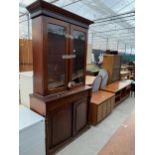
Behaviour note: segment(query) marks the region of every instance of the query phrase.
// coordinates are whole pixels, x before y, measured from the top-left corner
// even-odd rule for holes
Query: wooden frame
[[[86,40],[85,41],[85,49],[84,58],[83,71],[84,69],[83,74],[83,81],[84,79],[83,83],[81,83],[73,87],[84,85],[85,85],[85,81],[86,71],[86,58],[87,54],[86,56],[87,46],[87,32],[89,32],[85,29],[78,26],[72,25],[71,26],[71,30],[70,31],[71,35],[73,35],[73,31],[75,30],[81,32],[83,32],[85,36]],[[71,78],[72,74],[73,60],[69,60],[71,61],[70,64],[71,62],[70,69],[70,76],[69,81],[71,81],[72,77]],[[70,46],[71,44],[70,49],[70,54],[73,54],[73,39],[70,39]]]
[[[33,57],[34,79],[34,93],[30,95],[30,106],[32,110],[40,114],[45,117],[46,141],[46,155],[51,155],[66,144],[71,141],[81,133],[90,127],[90,122],[90,104],[89,106],[91,95],[91,87],[85,85],[86,61],[87,39],[87,33],[89,25],[93,23],[93,22],[62,9],[49,3],[39,0],[27,7],[27,8],[31,15],[32,21],[32,31]],[[65,79],[65,83],[64,87],[60,88],[56,88],[52,90],[49,90],[48,85],[48,61],[49,57],[52,62],[55,66],[55,60],[48,55],[48,33],[47,26],[49,23],[65,27],[65,35],[63,34],[66,38],[63,41],[65,40],[65,45],[64,56],[61,52],[59,56],[62,55],[62,62],[65,58]],[[73,47],[72,34],[75,29],[84,32],[86,38],[85,42],[84,57],[84,62],[83,67],[84,73],[83,77],[85,82],[79,84],[74,87],[68,88],[68,84],[71,79],[72,69],[72,63],[71,59],[73,54]],[[58,47],[54,47],[61,45],[58,39],[58,41],[52,36],[54,40],[55,45],[50,49],[52,50]],[[56,64],[59,65],[62,63],[58,61]],[[51,74],[53,77],[53,69]],[[56,49],[54,52],[58,51]]]
[[[44,17],[44,35],[45,33],[44,38],[45,54],[46,54],[45,57],[45,62],[49,61],[47,60],[48,54],[47,43],[48,45],[48,37],[47,26],[48,24],[52,24],[64,27],[65,28],[65,32],[68,33],[69,33],[69,24],[65,22],[55,19],[46,17]],[[47,93],[48,94],[53,93],[54,91],[54,93],[65,90],[67,87],[68,78],[68,74],[65,74],[65,86],[61,88],[58,88],[53,90],[49,90],[48,87],[48,73],[47,69],[48,67],[46,62],[45,67],[45,80],[46,82],[45,86],[45,90]],[[70,39],[66,38],[66,45],[65,49],[64,54],[67,54],[69,50],[69,40]],[[69,72],[68,68],[69,64],[67,60],[65,62],[65,73],[68,73]]]

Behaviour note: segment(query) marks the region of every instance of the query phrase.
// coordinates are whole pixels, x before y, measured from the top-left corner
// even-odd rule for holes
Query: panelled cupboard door
[[[79,100],[75,103],[74,104],[74,111],[73,109],[74,117],[73,115],[74,119],[74,131],[73,135],[74,134],[77,132],[78,132],[85,127],[88,123],[88,103],[87,98],[82,98],[84,99]]]
[[[69,39],[66,37],[69,32],[69,24],[65,22],[58,20],[52,18],[44,17],[45,22],[44,23],[44,38],[45,50],[46,50],[45,54],[46,54],[45,58],[47,63],[46,69],[47,85],[46,83],[47,88],[46,89],[50,91],[57,91],[66,89],[68,80],[68,62],[65,58],[65,57],[69,50]]]
[[[57,145],[61,143],[62,142],[66,141],[68,139],[72,136],[72,105],[70,104],[68,105],[61,107],[63,108],[57,109],[51,112],[51,116],[49,116],[48,121],[48,131],[47,129],[48,134],[47,138],[48,138],[49,143],[49,148],[52,148]]]
[[[87,42],[87,30],[83,28],[73,25],[71,25],[71,34],[72,38],[70,40],[70,54],[74,56],[73,60],[72,58],[71,60],[70,71],[70,81],[73,83],[73,87],[74,86],[82,84],[84,85],[85,81],[85,73],[86,67],[85,69],[86,64],[86,60]]]

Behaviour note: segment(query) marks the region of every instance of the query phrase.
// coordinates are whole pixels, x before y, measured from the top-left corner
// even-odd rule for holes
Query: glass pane
[[[83,32],[75,31],[73,33],[73,54],[75,54],[75,58],[73,60],[73,64],[72,77],[72,81],[76,82],[74,83],[79,83],[84,81],[84,57],[85,53],[84,55],[85,51],[85,34]]]
[[[66,60],[62,59],[62,56],[65,52],[65,46],[66,48],[65,41],[66,41],[65,36],[65,29],[64,27],[52,24],[48,24],[48,89],[52,89],[64,86],[65,82],[65,61]]]

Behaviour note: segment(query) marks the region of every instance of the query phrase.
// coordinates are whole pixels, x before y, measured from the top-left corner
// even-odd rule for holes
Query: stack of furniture
[[[109,84],[116,81],[120,80],[120,76],[121,60],[121,56],[119,55],[105,54],[104,57],[103,61],[103,65],[102,65],[104,69],[108,72],[108,84]]]
[[[128,71],[127,64],[122,64],[121,67],[121,71]]]
[[[135,80],[135,64],[132,62],[130,62],[127,66],[127,67],[130,72],[130,79]]]
[[[45,155],[45,122],[43,117],[35,113],[29,109],[23,106],[20,106],[19,109],[19,144],[20,142],[19,149],[19,154],[22,155]]]
[[[124,80],[129,79],[130,75],[130,72],[128,71],[120,71],[121,80]]]
[[[125,80],[121,81],[117,81],[111,84],[106,86],[104,89],[105,91],[110,92],[114,94],[115,94],[115,105],[113,106],[116,106],[127,98],[129,97],[131,88],[131,80]]]
[[[121,67],[120,75],[121,79],[122,80],[129,79],[130,75],[130,71],[128,69],[126,64],[122,64]]]
[[[49,3],[39,0],[27,7],[27,8],[31,15],[32,21],[32,33],[33,55],[33,81],[34,83],[33,88],[34,88],[33,92],[30,96],[30,108],[45,117],[46,141],[46,155],[51,155],[66,144],[72,140],[81,133],[90,127],[90,119],[89,110],[91,94],[91,87],[85,85],[87,39],[88,28],[93,22]]]

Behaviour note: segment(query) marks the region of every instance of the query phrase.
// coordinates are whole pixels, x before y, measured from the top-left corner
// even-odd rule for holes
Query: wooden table
[[[99,155],[135,155],[135,116],[134,112],[133,112],[129,119],[125,122],[122,125],[116,132],[109,141],[104,147],[98,154]]]
[[[85,78],[86,78],[86,85],[88,85],[92,86],[96,77],[96,76],[87,75]]]
[[[91,124],[95,125],[101,121],[112,112],[114,105],[115,100],[115,96],[114,93],[112,93],[104,91],[96,91],[98,92],[92,93],[91,102]]]
[[[131,80],[120,80],[122,81],[117,81],[111,84],[107,85],[104,89],[104,90],[115,94],[115,106],[117,105],[127,98],[130,94],[131,84]]]

